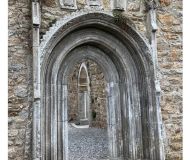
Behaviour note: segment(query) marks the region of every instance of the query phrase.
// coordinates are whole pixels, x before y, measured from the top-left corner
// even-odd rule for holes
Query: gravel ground
[[[107,160],[108,158],[108,140],[107,131],[106,129],[90,128],[82,128],[84,129],[75,128],[71,126],[69,126],[69,160]]]

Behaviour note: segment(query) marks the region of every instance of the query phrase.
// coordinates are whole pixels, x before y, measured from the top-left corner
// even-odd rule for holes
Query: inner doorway
[[[100,66],[91,60],[84,60],[83,62],[78,64],[73,68],[72,72],[69,76],[68,85],[68,137],[68,160],[74,160],[72,159],[78,160],[78,159],[82,160],[95,159],[93,160],[108,159],[109,157],[108,136],[107,125],[106,90],[106,81],[103,73]]]

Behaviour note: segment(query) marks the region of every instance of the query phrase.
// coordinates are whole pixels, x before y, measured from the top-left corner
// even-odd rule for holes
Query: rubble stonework
[[[31,142],[32,120],[32,105],[33,97],[32,92],[33,94],[32,86],[33,82],[32,81],[32,49],[32,29],[31,22],[32,24],[31,5],[31,0],[19,0],[19,1],[9,1],[9,10],[8,14],[9,22],[9,27],[8,25],[9,33],[8,57],[9,65],[8,76],[9,92],[8,90],[9,96],[8,102],[9,110],[8,108],[9,113],[8,126],[8,136],[9,140],[8,143],[9,149],[9,153],[8,158],[11,160],[25,159],[30,159],[31,155],[31,146],[32,140]]]
[[[9,147],[9,159],[12,160],[30,160],[32,157],[32,109],[33,96],[32,65],[32,13],[31,15],[32,4],[30,0],[16,0],[14,1],[9,1],[9,49],[8,47],[9,69],[8,73],[9,75],[9,133],[9,139],[8,143]],[[158,29],[157,33],[158,57],[158,72],[161,90],[161,108],[164,132],[163,132],[165,148],[166,160],[182,160],[182,90],[182,27],[182,0],[160,0],[160,5],[157,9],[157,19]],[[41,2],[41,17],[40,34],[42,38],[53,24],[61,18],[73,12],[76,12],[76,10],[68,10],[60,7],[59,1],[55,0],[45,0]],[[143,5],[143,1],[133,0],[128,0],[127,9],[121,14],[129,18],[139,33],[144,37],[148,37],[146,30],[146,15],[145,8]],[[77,0],[77,10],[90,10],[91,8],[99,10],[111,11],[111,5],[109,0],[102,0],[102,6],[89,6],[87,2],[83,0]],[[102,75],[96,72],[95,72],[95,78]],[[99,90],[99,88],[94,88],[94,90]]]

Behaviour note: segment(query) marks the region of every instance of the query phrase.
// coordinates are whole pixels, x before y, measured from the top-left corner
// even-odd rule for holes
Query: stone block
[[[170,0],[159,0],[162,7],[163,6],[169,6],[170,5],[172,1]]]
[[[99,0],[87,0],[89,6],[101,6],[101,1]]]
[[[16,137],[18,134],[18,130],[17,130],[11,129],[13,130],[9,130],[8,135],[10,137]]]
[[[59,0],[61,7],[61,8],[66,9],[75,9],[73,10],[77,9],[77,5],[76,0]]]
[[[40,24],[40,6],[38,2],[32,2],[32,13],[33,13],[32,17],[32,21],[33,25],[39,26]]]
[[[46,5],[48,7],[56,7],[56,0],[45,0],[43,1],[42,1],[44,5]]]
[[[118,10],[125,11],[127,8],[127,0],[114,0],[113,4],[113,8],[114,10]]]
[[[106,9],[110,9],[111,7],[111,5],[110,0],[102,0],[103,2],[103,8]]]
[[[127,10],[130,11],[135,12],[140,11],[140,4],[136,2],[132,3],[134,2],[128,4],[130,5],[127,6]]]
[[[16,87],[15,86],[14,93],[17,97],[23,98],[27,97],[28,93],[27,88],[28,87],[24,85],[20,85]]]
[[[173,25],[173,23],[175,19],[172,14],[166,14],[168,13],[164,14],[158,14],[158,20],[164,25],[169,26]]]

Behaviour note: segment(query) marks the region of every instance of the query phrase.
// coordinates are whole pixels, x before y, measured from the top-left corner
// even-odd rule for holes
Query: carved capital
[[[59,0],[61,7],[61,8],[66,9],[72,9],[76,10],[77,9],[77,5],[76,0]]]
[[[127,0],[114,0],[113,5],[113,9],[115,10],[119,10],[123,11],[126,10],[127,6]]]
[[[149,15],[148,14],[149,21],[151,32],[156,32],[158,29],[156,18],[156,12],[153,10],[152,10],[148,13]]]
[[[39,2],[32,2],[32,20],[33,26],[34,26],[38,27],[40,24],[40,7]]]

